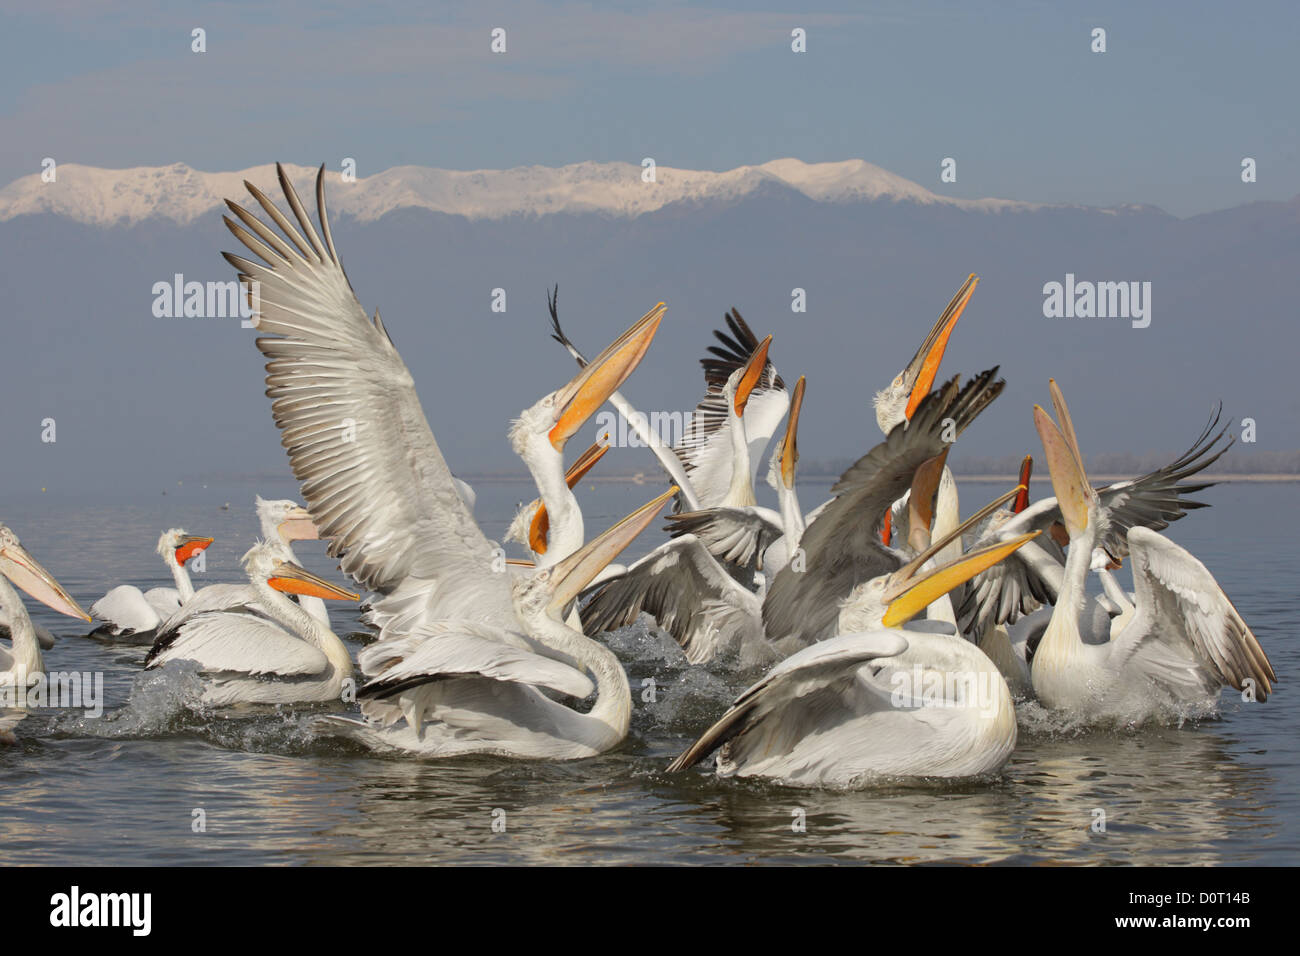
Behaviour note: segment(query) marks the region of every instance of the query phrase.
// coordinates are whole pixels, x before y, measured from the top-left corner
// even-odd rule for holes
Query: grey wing
[[[855,680],[857,668],[874,658],[897,656],[908,648],[907,639],[897,632],[880,631],[861,634],[843,635],[807,647],[781,662],[759,681],[739,696],[725,714],[667,768],[668,773],[684,770],[703,760],[720,746],[741,735],[752,732],[766,723],[774,722],[778,732],[793,740],[815,731],[826,712],[823,706],[815,706],[805,712],[795,726],[789,722],[782,728],[786,710],[794,703],[808,698],[833,707],[828,700],[843,690],[842,686]]]
[[[681,645],[690,663],[700,663],[761,636],[760,603],[756,595],[738,583],[692,534],[668,542],[629,567],[624,574],[595,586],[580,611],[584,632],[591,634],[631,625],[644,610]]]
[[[265,334],[256,342],[267,359],[267,394],[272,400],[273,415],[310,512],[342,569],[370,590],[387,593],[413,577],[428,582],[444,616],[455,616],[462,583],[469,578],[500,581],[494,602],[510,610],[505,577],[490,574],[493,547],[474,522],[427,423],[410,374],[378,315],[370,320],[352,290],[334,246],[325,207],[323,165],[315,183],[321,232],[319,236],[282,167],[277,166],[280,184],[297,223],[296,228],[255,185],[245,184],[288,241],[232,201],[226,202],[240,222],[225,218],[228,227],[263,263],[226,253],[225,257],[257,291],[255,326]]]
[[[1167,465],[1138,478],[1109,485],[1097,491],[1101,506],[1108,514],[1108,526],[1098,543],[1117,562],[1128,554],[1128,533],[1131,528],[1139,527],[1160,531],[1192,510],[1207,507],[1206,503],[1190,500],[1186,496],[1214,486],[1215,482],[1181,483],[1219,459],[1231,446],[1234,439],[1230,437],[1221,444],[1230,423],[1226,424],[1215,434],[1214,429],[1219,424],[1222,409],[1220,405],[1198,438],[1186,452]]]
[[[1116,637],[1113,655],[1118,666],[1149,652],[1151,643],[1186,644],[1220,684],[1244,690],[1247,680],[1252,681],[1257,700],[1265,701],[1277,676],[1256,637],[1208,569],[1189,552],[1158,533],[1140,526],[1129,530],[1127,544],[1131,554],[1136,612],[1126,628]]]
[[[918,466],[939,454],[1003,389],[1005,382],[996,379],[997,367],[976,376],[959,389],[956,377],[921,401],[910,422],[897,425],[887,437],[851,466],[832,489],[833,498],[808,525],[799,543],[805,557],[800,571],[791,563],[776,575],[763,603],[763,619],[767,634],[775,641],[804,645],[834,635],[840,604],[857,585],[901,566],[897,554],[883,547],[879,533],[886,510],[908,490]]]
[[[771,543],[783,535],[780,516],[769,509],[753,507],[747,508],[717,507],[699,511],[674,514],[668,517],[669,524],[666,528],[674,538],[691,533],[717,558],[746,568],[763,569],[763,554]]]

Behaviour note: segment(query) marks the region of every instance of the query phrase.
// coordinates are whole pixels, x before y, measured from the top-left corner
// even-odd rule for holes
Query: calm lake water
[[[1247,704],[1225,692],[1221,719],[1127,733],[1062,730],[1033,705],[1022,707],[1020,745],[997,781],[945,786],[908,786],[849,793],[809,791],[714,779],[701,771],[668,777],[662,768],[721,712],[738,689],[724,674],[689,668],[672,642],[637,626],[606,638],[625,663],[635,691],[631,736],[618,751],[593,760],[549,764],[476,758],[439,762],[376,756],[308,730],[312,708],[248,716],[196,713],[187,703],[192,684],[185,673],[141,672],[144,648],[106,645],[83,637],[78,623],[29,601],[32,616],[60,636],[46,667],[105,673],[106,711],[98,720],[70,712],[40,711],[18,725],[19,745],[0,748],[0,843],[10,864],[721,863],[929,862],[986,863],[1294,864],[1300,861],[1300,699],[1290,682],[1300,663],[1295,636],[1300,484],[1225,484],[1202,494],[1213,506],[1176,523],[1170,535],[1205,561],[1256,632],[1281,679],[1276,695],[1265,704]],[[252,496],[295,497],[295,484],[288,480],[179,486],[163,494],[54,500],[42,494],[0,494],[0,517],[86,607],[114,583],[171,584],[153,549],[161,529],[174,526],[216,537],[196,584],[242,580],[237,562],[257,533]],[[655,494],[652,486],[603,482],[580,490],[589,532],[603,528]],[[500,539],[519,499],[533,493],[522,483],[479,483],[478,515],[489,536]],[[295,548],[306,567],[343,583],[319,541]],[[970,511],[1004,489],[999,484],[962,484],[963,510]],[[333,603],[334,630],[342,635],[357,626],[355,609]],[[805,508],[824,500],[828,481],[800,486]],[[1095,808],[1106,813],[1106,833],[1091,832]],[[656,681],[656,701],[640,700],[645,678]],[[196,809],[206,814],[206,832],[193,832]],[[806,832],[792,830],[795,810],[806,815]],[[656,530],[633,548],[639,554],[660,537]],[[1047,483],[1035,482],[1034,496],[1050,495]]]

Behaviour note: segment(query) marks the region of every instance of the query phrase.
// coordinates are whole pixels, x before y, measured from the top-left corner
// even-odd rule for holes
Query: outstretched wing
[[[468,599],[510,607],[505,575],[491,575],[493,546],[480,531],[459,493],[427,422],[409,372],[378,315],[369,319],[350,286],[332,240],[325,205],[323,165],[317,178],[316,191],[321,233],[317,232],[283,168],[277,165],[280,184],[297,224],[293,225],[255,185],[244,184],[285,238],[234,202],[226,202],[239,221],[224,217],[228,228],[262,263],[228,253],[223,254],[255,292],[255,326],[265,335],[256,341],[267,360],[267,393],[293,470],[313,518],[343,570],[370,590],[388,594],[404,581],[418,578],[439,616],[457,616]],[[493,595],[484,595],[481,581],[498,581]],[[471,579],[481,587],[465,588]]]
[[[1107,516],[1107,528],[1096,543],[1117,563],[1129,553],[1128,532],[1136,526],[1161,531],[1190,511],[1208,506],[1187,496],[1214,486],[1214,482],[1183,483],[1186,479],[1217,461],[1233,443],[1231,438],[1221,444],[1228,426],[1214,432],[1221,419],[1221,405],[1191,447],[1169,464],[1135,479],[1119,481],[1098,490],[1099,505]],[[967,584],[957,615],[964,630],[979,629],[991,619],[997,623],[1014,623],[1024,614],[1032,612],[1040,603],[1055,603],[1060,576],[1044,573],[1043,552],[1063,567],[1064,555],[1046,534],[974,578]],[[1055,497],[1038,501],[1019,514],[991,529],[1001,541],[1036,530],[1046,531],[1063,519]]]
[[[742,426],[736,426],[729,417],[723,389],[731,373],[746,365],[760,341],[734,307],[725,318],[730,334],[716,329],[714,335],[722,345],[709,346],[710,356],[702,359],[706,381],[706,393],[697,406],[681,441],[674,449],[688,474],[702,506],[711,507],[723,501],[731,482],[734,457],[729,428],[744,427],[752,472],[756,473],[763,452],[789,406],[788,389],[769,358],[746,406]]]
[[[957,376],[921,401],[911,420],[894,427],[889,436],[851,466],[832,489],[834,497],[808,526],[799,543],[804,555],[801,571],[791,562],[777,574],[764,600],[763,617],[768,636],[775,641],[807,644],[833,635],[841,603],[857,585],[900,567],[898,556],[881,545],[879,532],[886,510],[907,491],[919,465],[940,454],[1002,390],[1006,382],[996,379],[997,367],[978,375],[959,389]]]
[[[1242,689],[1252,680],[1257,700],[1264,701],[1277,677],[1258,640],[1208,569],[1188,551],[1156,532],[1142,527],[1133,527],[1128,534],[1127,546],[1131,554],[1136,612],[1127,627],[1116,637],[1113,655],[1118,666],[1149,649],[1153,642],[1178,645],[1188,643],[1201,663],[1220,684]]]
[[[634,564],[622,575],[598,584],[580,611],[584,632],[591,634],[631,625],[644,610],[682,646],[691,664],[708,661],[724,650],[739,649],[745,642],[761,638],[760,602],[757,596],[738,583],[693,535],[684,535],[661,546]]]
[[[771,543],[784,535],[780,515],[769,509],[756,507],[742,508],[717,507],[694,512],[685,512],[668,516],[666,529],[674,538],[689,534],[696,536],[715,558],[747,568],[763,570],[763,554]]]

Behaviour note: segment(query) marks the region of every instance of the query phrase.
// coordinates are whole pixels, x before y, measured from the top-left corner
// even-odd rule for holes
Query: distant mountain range
[[[1034,210],[1035,204],[993,199],[967,200],[946,198],[863,160],[810,164],[791,158],[720,172],[655,167],[653,182],[643,181],[644,168],[627,163],[586,162],[555,168],[532,166],[503,170],[456,171],[414,166],[397,167],[369,176],[345,180],[339,170],[329,171],[331,211],[369,222],[400,209],[422,209],[476,220],[569,213],[634,218],[676,203],[737,202],[767,186],[784,188],[818,202],[904,201],[992,212]],[[221,206],[225,197],[241,194],[246,179],[269,193],[278,189],[273,164],[232,172],[205,173],[179,163],[169,166],[111,170],[73,164],[56,167],[54,182],[44,182],[40,173],[22,177],[0,190],[0,222],[23,215],[51,213],[94,225],[131,224],[162,217],[184,225]],[[317,169],[285,164],[296,187],[308,193]]]
[[[504,438],[509,418],[573,374],[573,361],[549,339],[543,292],[558,281],[561,318],[577,344],[593,353],[658,300],[670,306],[657,340],[624,392],[644,410],[690,410],[704,385],[697,363],[726,310],[735,305],[758,332],[775,334],[772,356],[788,382],[809,375],[800,446],[808,465],[852,460],[880,438],[870,411],[871,395],[896,374],[967,273],[983,279],[952,340],[944,374],[967,374],[999,363],[1009,388],[953,450],[954,467],[985,471],[1039,449],[1029,413],[1054,375],[1068,395],[1085,452],[1138,462],[1187,447],[1219,398],[1239,435],[1250,417],[1258,440],[1230,454],[1250,470],[1272,470],[1300,448],[1300,390],[1295,389],[1298,315],[1293,291],[1300,268],[1300,200],[1254,203],[1182,220],[1147,205],[1109,209],[944,197],[861,160],[810,165],[789,158],[719,173],[657,168],[653,184],[628,162],[469,172],[403,167],[344,183],[336,169],[326,177],[334,238],[363,306],[379,308],[420,389],[428,419],[454,470],[498,474],[520,469]],[[151,308],[157,283],[233,279],[219,252],[240,248],[219,221],[224,197],[246,201],[245,177],[278,198],[272,166],[206,174],[182,165],[113,171],[65,164],[52,184],[30,175],[0,189],[0,283],[7,293],[0,345],[0,440],[8,452],[0,486],[74,488],[107,473],[115,481],[172,483],[180,476],[277,472],[287,468],[264,394],[262,358],[237,320],[156,318]],[[1124,318],[1046,318],[1044,285],[1150,282],[1150,327],[1136,329]],[[654,470],[648,451],[634,449],[606,458],[612,474]],[[292,179],[311,208],[313,168],[290,166]],[[57,421],[57,442],[40,441],[46,418]],[[507,311],[492,311],[497,288],[507,293]],[[800,289],[807,311],[791,311]]]

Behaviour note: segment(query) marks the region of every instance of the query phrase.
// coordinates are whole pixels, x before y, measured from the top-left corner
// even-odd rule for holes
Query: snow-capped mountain
[[[420,208],[476,220],[561,213],[594,213],[617,218],[633,218],[675,203],[701,203],[739,200],[768,184],[786,187],[818,202],[904,201],[994,212],[1040,208],[1034,204],[995,199],[966,200],[945,197],[863,160],[809,164],[797,159],[781,159],[722,172],[656,167],[654,182],[645,182],[641,165],[586,162],[559,167],[529,166],[503,170],[458,171],[406,165],[346,182],[337,170],[329,172],[331,210],[369,222],[397,209]],[[204,172],[180,164],[114,170],[74,164],[58,165],[55,182],[44,182],[39,172],[25,176],[0,189],[0,222],[24,215],[48,213],[95,225],[124,225],[161,217],[184,225],[221,206],[224,198],[242,195],[244,179],[273,193],[276,174],[271,164],[233,172]],[[287,164],[296,187],[309,192],[315,169]]]

